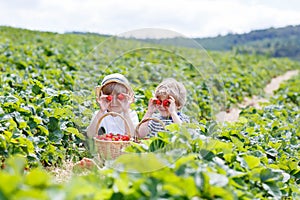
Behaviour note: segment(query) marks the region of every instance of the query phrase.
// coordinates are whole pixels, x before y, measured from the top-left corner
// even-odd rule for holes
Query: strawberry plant
[[[300,69],[299,63],[286,59],[275,59],[263,56],[249,55],[240,55],[233,52],[209,52],[217,68],[213,68],[192,48],[177,48],[174,52],[141,48],[126,53],[126,48],[144,46],[134,41],[115,41],[91,54],[94,45],[102,42],[107,38],[89,34],[61,34],[23,30],[0,26],[0,167],[0,199],[58,199],[64,197],[71,199],[253,199],[300,199],[299,136],[299,75],[281,85],[267,104],[261,110],[250,107],[243,109],[237,122],[218,124],[213,120],[213,110],[227,109],[243,100],[244,96],[263,95],[263,87],[274,77],[292,69]],[[142,153],[150,156],[143,160],[141,155],[127,160],[125,155],[120,156],[119,165],[136,173],[130,173],[126,171],[104,168],[95,172],[91,171],[81,176],[75,176],[68,182],[58,183],[42,168],[51,165],[60,166],[64,160],[78,161],[83,157],[90,157],[85,132],[95,110],[99,109],[94,94],[94,86],[101,84],[103,76],[114,72],[123,73],[130,81],[136,94],[132,108],[136,110],[141,119],[158,83],[166,77],[173,77],[183,81],[188,92],[185,113],[189,115],[194,123],[168,126],[168,131],[159,133],[157,137],[142,140],[126,148],[127,153]],[[112,141],[130,141],[129,136],[109,134],[98,136],[98,139]],[[187,55],[197,61],[189,62],[178,55]],[[155,104],[167,106],[167,102],[156,100]],[[199,63],[204,67],[196,68],[192,63]],[[119,94],[117,98],[122,101],[126,96]],[[15,158],[18,154],[23,158]],[[112,96],[106,100],[111,101]]]

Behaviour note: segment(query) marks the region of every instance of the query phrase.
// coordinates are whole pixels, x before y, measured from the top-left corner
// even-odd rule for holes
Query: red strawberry
[[[124,101],[125,97],[121,92],[120,94],[118,94],[117,98],[122,101],[123,99]]]
[[[109,95],[106,97],[107,101],[112,101],[113,97],[112,95]]]
[[[153,101],[155,103],[153,104],[160,105],[161,105],[161,101],[158,99],[157,99]]]
[[[166,107],[168,107],[170,104],[169,100],[167,99],[166,98],[163,102],[163,106]]]
[[[128,135],[125,135],[121,137],[122,141],[129,141],[130,139]]]

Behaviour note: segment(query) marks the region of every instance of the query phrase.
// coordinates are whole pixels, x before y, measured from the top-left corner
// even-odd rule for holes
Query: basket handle
[[[139,134],[138,133],[139,129],[141,125],[142,124],[144,123],[152,120],[158,122],[162,125],[163,128],[165,128],[165,124],[160,120],[157,118],[146,118],[144,119],[140,122],[139,123],[136,127],[135,130],[134,139],[136,142],[138,138],[137,138]]]
[[[120,114],[115,112],[108,112],[106,113],[99,118],[98,122],[96,127],[98,128],[96,130],[98,131],[100,127],[99,127],[101,122],[105,117],[110,115],[114,117],[117,116],[118,116],[122,119],[123,119],[125,126],[125,132],[126,132],[129,137],[131,137],[129,124],[128,123],[126,119]],[[127,128],[128,132],[128,134],[126,131]]]

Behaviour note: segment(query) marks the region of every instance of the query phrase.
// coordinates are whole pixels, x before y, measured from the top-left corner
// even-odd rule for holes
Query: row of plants
[[[184,199],[196,198],[213,199],[256,199],[290,197],[299,198],[299,147],[298,143],[299,137],[299,78],[293,79],[281,86],[270,103],[261,110],[250,108],[244,109],[238,123],[216,125],[213,119],[213,108],[225,109],[242,100],[244,96],[262,94],[263,88],[272,78],[290,69],[299,69],[299,64],[286,59],[269,59],[265,57],[238,55],[231,52],[225,53],[210,52],[212,57],[203,56],[198,58],[199,50],[176,48],[176,53],[159,49],[135,49],[140,45],[132,41],[125,43],[133,46],[134,51],[119,55],[128,47],[120,45],[119,41],[109,42],[109,47],[98,46],[95,50],[93,46],[106,39],[98,36],[44,33],[0,27],[0,85],[0,165],[4,168],[1,172],[0,195],[1,199],[18,199],[22,198],[45,199],[145,199],[153,198]],[[85,138],[85,129],[97,107],[94,97],[94,87],[107,73],[121,72],[130,79],[136,93],[136,102],[133,108],[137,110],[141,118],[154,88],[163,78],[171,76],[183,81],[189,92],[186,112],[195,119],[192,123],[181,127],[169,126],[170,134],[165,133],[148,141],[142,146],[131,147],[128,151],[135,152],[156,152],[171,156],[162,158],[154,157],[147,158],[147,163],[155,163],[147,166],[134,156],[129,164],[121,158],[117,164],[129,169],[121,172],[114,168],[98,170],[87,175],[75,177],[68,183],[55,183],[53,178],[41,168],[51,165],[59,167],[64,160],[76,161],[85,156],[91,156]],[[179,55],[191,54],[190,58],[195,57],[195,61],[188,62]],[[207,66],[195,66],[203,57]],[[127,173],[133,168],[137,173]],[[16,154],[23,158],[13,158]],[[113,59],[109,66],[105,65]]]
[[[288,60],[271,60],[261,57],[245,56],[226,54],[212,53],[215,63],[208,69],[193,66],[182,59],[180,51],[186,51],[188,55],[193,53],[193,49],[178,49],[176,54],[159,50],[139,49],[124,55],[124,59],[118,59],[109,67],[101,67],[97,58],[103,56],[98,50],[102,50],[101,46],[93,51],[97,53],[89,54],[95,41],[99,43],[105,39],[93,36],[64,35],[49,33],[44,33],[1,27],[2,43],[0,51],[1,67],[1,119],[2,141],[1,160],[3,161],[10,155],[21,153],[28,156],[31,164],[41,161],[46,165],[59,163],[66,157],[82,154],[79,148],[83,147],[85,130],[97,106],[94,100],[93,88],[104,75],[113,72],[119,72],[125,74],[133,84],[137,95],[135,107],[141,119],[148,101],[156,84],[165,77],[174,76],[184,82],[189,92],[186,112],[191,116],[195,116],[196,122],[202,119],[212,119],[213,115],[212,109],[217,104],[216,108],[227,107],[240,101],[243,96],[250,96],[261,92],[263,86],[273,77],[289,69],[297,67],[295,63]],[[120,47],[111,45],[111,51]],[[199,51],[194,51],[196,59]],[[206,77],[212,75],[211,79]],[[132,45],[132,41],[127,43]],[[15,141],[16,137],[19,141]]]
[[[168,199],[280,199],[285,198],[297,200],[300,196],[299,186],[300,182],[299,149],[299,107],[288,101],[265,105],[263,109],[248,108],[244,109],[238,122],[230,123],[220,127],[213,123],[187,124],[181,127],[174,125],[168,127],[169,133],[160,133],[158,137],[145,141],[143,146],[137,145],[127,148],[128,152],[148,153],[147,162],[139,156],[123,157],[118,157],[116,167],[122,164],[122,168],[117,167],[97,169],[85,175],[74,175],[70,181],[62,183],[56,183],[52,177],[40,167],[24,173],[24,167],[26,162],[24,158],[12,158],[7,162],[8,166],[0,173],[1,180],[6,180],[0,184],[0,194],[3,199],[18,199],[26,197],[33,199],[155,199],[163,198]],[[297,87],[291,83],[290,85],[282,85],[279,91]],[[151,156],[150,152],[155,152],[155,156]],[[162,157],[160,153],[168,155]],[[299,89],[293,92],[300,93]]]

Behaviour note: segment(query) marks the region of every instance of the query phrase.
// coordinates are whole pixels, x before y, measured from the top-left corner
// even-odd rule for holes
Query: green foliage
[[[106,68],[105,64],[110,58],[99,52],[91,55],[90,51],[106,38],[95,35],[58,34],[36,32],[5,27],[0,27],[0,84],[0,199],[265,199],[300,198],[299,139],[300,135],[299,96],[299,75],[281,85],[264,109],[244,108],[237,123],[217,124],[213,119],[213,109],[228,109],[233,105],[242,101],[244,96],[262,95],[264,86],[274,77],[291,69],[300,69],[299,64],[287,59],[270,59],[264,56],[240,55],[235,52],[211,52],[216,68],[202,67],[200,71],[178,55],[190,54],[197,59],[198,51],[185,48],[177,49],[176,56],[171,52],[143,49],[125,53],[122,59],[116,59]],[[76,161],[89,154],[85,139],[85,129],[97,107],[94,98],[94,88],[105,75],[113,72],[119,72],[125,74],[133,84],[136,95],[136,102],[133,108],[137,110],[140,118],[144,115],[145,109],[155,87],[165,77],[173,77],[183,80],[188,91],[186,113],[193,118],[193,123],[178,125],[174,124],[166,127],[167,131],[159,133],[157,137],[134,144],[126,149],[128,153],[119,157],[111,168],[105,168],[79,176],[74,176],[70,181],[59,184],[42,168],[49,165],[61,166],[62,161],[72,159]],[[104,50],[114,57],[120,55],[111,49],[138,45],[132,41],[123,46],[116,45]]]
[[[296,76],[289,80],[285,83],[280,85],[280,87],[279,89],[275,91],[274,97],[272,99],[274,103],[276,102],[279,104],[284,104],[289,103],[294,104],[294,105],[299,107],[300,105],[300,94],[299,90],[300,80],[300,76],[298,73],[298,76]]]

